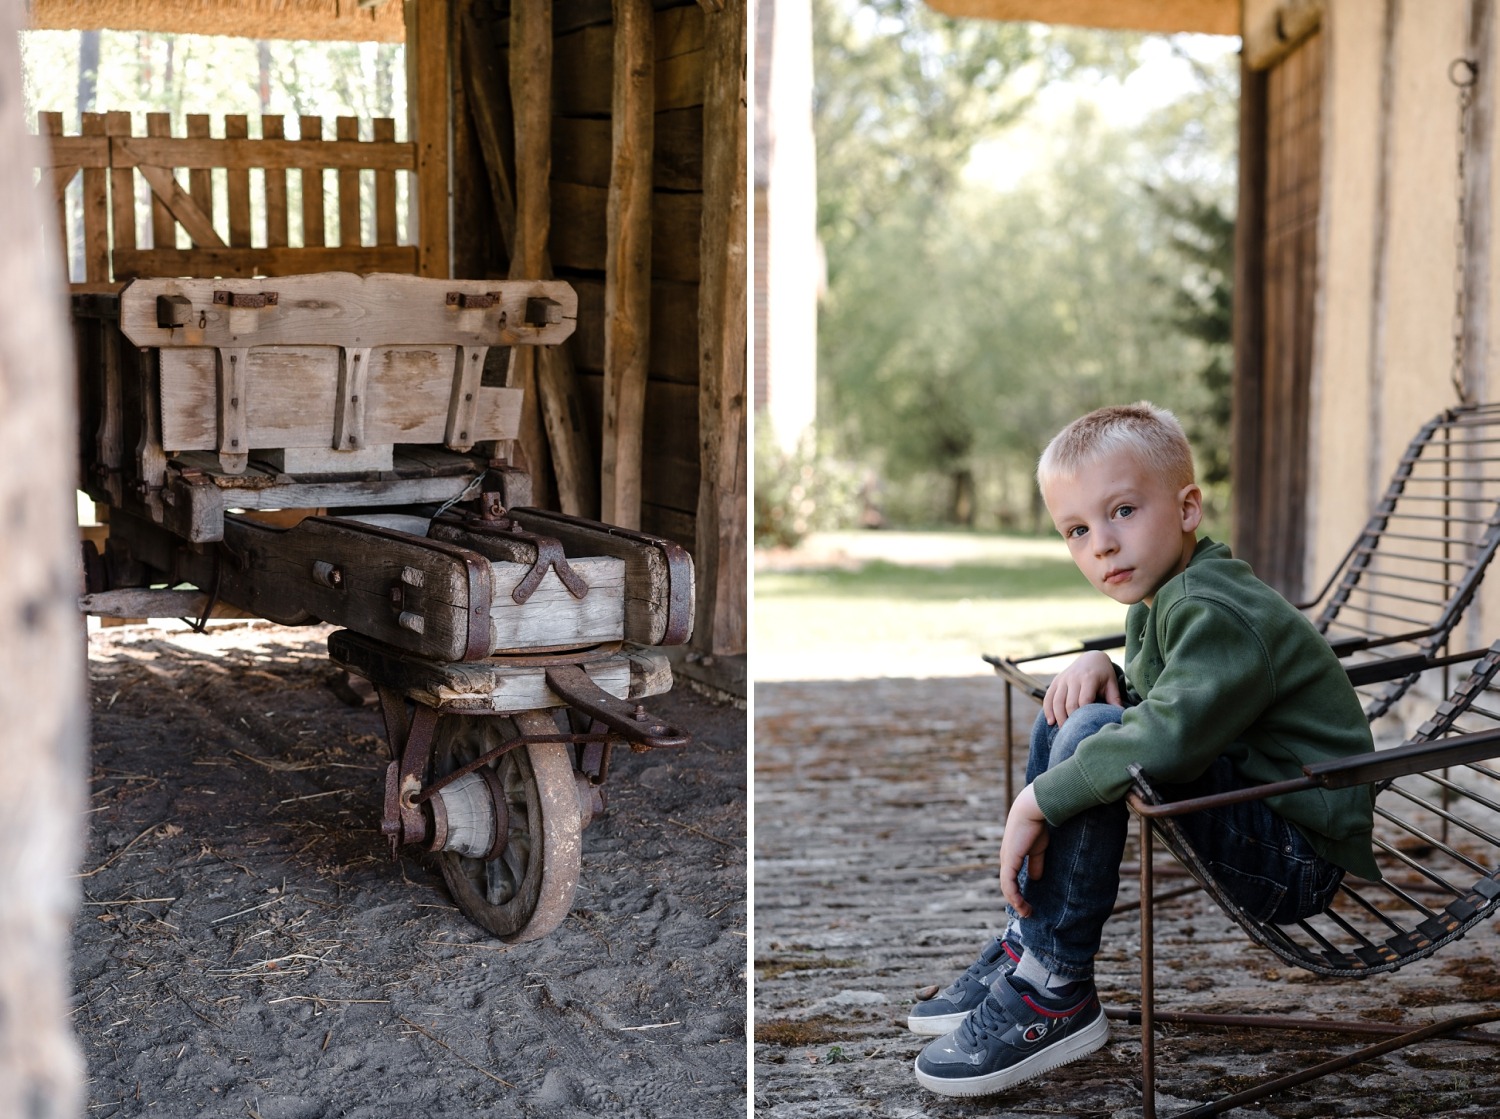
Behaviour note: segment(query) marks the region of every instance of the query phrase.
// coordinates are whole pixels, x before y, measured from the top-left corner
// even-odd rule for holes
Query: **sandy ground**
[[[437,870],[418,857],[392,862],[378,830],[385,745],[376,708],[347,706],[329,689],[324,628],[287,629],[260,624],[211,630],[204,638],[135,627],[102,631],[89,638],[93,740],[90,812],[74,958],[77,987],[74,1019],[88,1064],[88,1115],[248,1116],[268,1119],[385,1116],[411,1108],[426,1116],[728,1117],[746,1114],[745,713],[680,688],[648,705],[696,737],[683,751],[615,754],[608,812],[585,831],[582,878],[573,912],[556,932],[535,944],[504,946],[470,923],[452,906]]]
[[[760,683],[755,704],[755,1114],[764,1119],[963,1119],[1027,1115],[1118,1117],[1140,1115],[1139,1028],[1114,1022],[1110,1046],[1031,1085],[979,1101],[945,1100],[918,1087],[910,1068],[924,1041],[903,1028],[916,989],[950,981],[997,929],[1001,905],[993,865],[1003,821],[1004,793],[999,773],[1001,686],[992,678]],[[1414,1024],[1500,1005],[1500,939],[1492,922],[1430,960],[1366,982],[1324,980],[1290,968],[1252,944],[1201,896],[1157,907],[1160,1008],[1249,1014],[1268,1009],[1301,1016]],[[1500,1115],[1500,1046],[1438,1040],[1395,1053],[1231,1114],[1304,1119]],[[1270,1076],[1291,1072],[1353,1048],[1343,1037],[1176,1027],[1163,1029],[1157,1059],[1160,1114],[1168,1115]],[[1133,1006],[1138,986],[1138,923],[1133,913],[1109,924],[1097,976],[1105,1005]],[[1028,727],[1035,709],[1017,712]]]

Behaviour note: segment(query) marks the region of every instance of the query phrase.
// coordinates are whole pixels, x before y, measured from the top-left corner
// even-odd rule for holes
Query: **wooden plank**
[[[455,354],[450,395],[446,416],[444,443],[450,450],[466,452],[477,442],[485,438],[476,427],[486,346],[457,346]]]
[[[336,433],[340,365],[337,347],[262,346],[248,351],[248,379],[254,387],[246,408],[247,445],[253,449],[331,447]],[[364,445],[444,443],[447,432],[447,409],[453,376],[452,347],[375,347],[364,363],[368,369],[365,393],[359,393],[364,409]],[[175,452],[216,448],[217,381],[211,349],[168,349],[161,352],[163,443]],[[517,391],[499,386],[480,386],[476,391],[470,430],[476,440],[513,438],[519,421],[520,401]]]
[[[608,190],[605,307],[605,355],[601,476],[601,520],[628,528],[640,527],[642,435],[649,354],[652,222],[651,162],[653,141],[654,18],[649,0],[615,0],[612,120],[612,171]]]
[[[0,535],[0,718],[0,766],[14,791],[3,811],[8,849],[0,864],[4,953],[0,958],[0,1116],[82,1115],[86,1099],[79,1042],[70,1022],[69,925],[78,916],[79,865],[84,856],[89,769],[88,692],[83,635],[74,604],[79,552],[74,501],[78,427],[64,305],[55,292],[61,276],[51,265],[51,247],[37,235],[49,219],[46,199],[33,189],[33,156],[42,148],[26,135],[19,33],[29,12],[12,3],[0,12],[0,151],[8,154],[0,169],[0,249],[5,267],[5,305],[0,320],[0,501],[6,524]]]
[[[183,190],[169,169],[139,164],[138,169],[151,187],[153,194],[188,233],[197,248],[224,248],[224,244],[213,224],[210,213],[201,207],[198,200]],[[117,251],[127,260],[137,259],[142,254],[134,253],[134,244],[120,247]],[[159,259],[165,259],[174,250],[152,250]],[[122,275],[136,274],[122,271]]]
[[[702,108],[696,107],[655,113],[653,134],[652,183],[657,190],[700,191],[702,174]],[[602,119],[555,116],[552,123],[553,179],[597,187],[606,187],[609,181],[611,158],[611,121]]]
[[[255,337],[244,344],[399,346],[412,343],[485,346],[528,346],[556,344],[572,333],[577,312],[577,296],[566,282],[546,280],[430,280],[408,275],[331,273],[246,280],[168,278],[137,280],[121,295],[119,306],[120,328],[138,347],[227,346],[237,341],[230,321],[234,312],[214,300],[215,291],[248,294],[276,292],[279,301],[256,312]],[[156,299],[164,294],[186,297],[196,318],[203,318],[202,337],[187,339],[182,331],[157,325]],[[526,323],[527,305],[532,298],[548,298],[556,304],[560,320],[542,327]],[[447,303],[449,293],[497,297],[490,307],[461,309]]]
[[[652,379],[697,386],[699,378],[697,345],[699,288],[696,282],[669,281],[657,278],[653,280],[651,301],[650,372]],[[579,278],[572,281],[579,298],[578,328],[570,340],[570,350],[580,368],[602,372],[604,367],[604,285],[600,280]]]
[[[337,392],[335,398],[332,449],[340,451],[357,451],[366,445],[365,419],[367,411],[369,371],[371,352],[370,347],[350,348],[341,347],[339,351]]]
[[[602,272],[607,257],[607,190],[553,180],[551,187],[554,221],[550,243],[553,265],[558,268]],[[702,197],[697,194],[656,193],[652,201],[653,228],[651,267],[653,278],[697,282],[700,274],[700,237],[702,217]]]
[[[161,198],[152,190],[150,199],[151,213],[152,247],[156,249],[176,248],[176,221]],[[147,113],[147,137],[163,137],[171,135],[171,115],[165,112]]]
[[[374,181],[375,241],[376,246],[397,245],[398,236],[396,186],[395,170],[388,168],[375,168]],[[395,140],[395,122],[393,118],[376,118],[373,122],[374,145],[392,144]]]
[[[237,474],[244,472],[250,448],[246,418],[248,403],[248,347],[216,349],[217,444],[220,466],[226,473]]]
[[[463,46],[463,74],[476,132],[485,163],[496,220],[505,252],[512,258],[515,252],[516,206],[514,192],[514,124],[511,111],[507,54],[492,38],[492,23],[480,20],[473,6],[465,9],[461,39]]]
[[[109,212],[108,207],[107,172],[101,168],[84,167],[83,175],[82,235],[86,282],[101,283],[110,280]],[[83,113],[81,119],[81,129],[84,135],[105,138],[105,118],[99,113]]]
[[[299,141],[310,153],[300,172],[302,201],[303,243],[305,247],[326,247],[324,197],[324,164],[322,133],[323,122],[321,116],[305,115],[299,118]]]
[[[491,650],[496,654],[553,648],[577,648],[624,639],[625,561],[612,556],[570,558],[569,565],[590,589],[584,598],[578,600],[567,590],[554,571],[549,569],[540,583],[524,604],[516,604],[511,594],[532,568],[529,564],[492,561],[494,596],[491,606]]]
[[[683,6],[656,13],[654,22],[655,62],[654,98],[659,111],[681,109],[704,104],[703,70],[707,59],[703,52],[704,14],[697,6]],[[592,26],[557,37],[557,111],[570,117],[607,116],[612,99],[612,65],[614,30],[608,26]]]
[[[341,167],[337,173],[339,228],[339,245],[345,248],[358,248],[362,243],[360,194],[360,172],[358,167]],[[336,136],[339,141],[359,141],[359,120],[351,116],[336,117]]]
[[[234,247],[249,247],[251,243],[251,226],[249,169],[237,167],[226,169],[229,246]],[[243,114],[229,114],[224,117],[226,141],[242,140],[248,138],[248,117]]]
[[[285,169],[267,165],[264,170],[266,213],[266,248],[283,248],[289,246],[287,173]],[[266,140],[279,141],[284,140],[285,118],[279,115],[262,115],[261,120],[262,135]]]
[[[449,0],[426,0],[406,4],[408,80],[410,121],[409,134],[416,146],[416,238],[418,249],[417,274],[441,278],[450,275],[448,212],[449,122]]]
[[[293,246],[289,248],[265,249],[210,248],[173,250],[148,250],[116,254],[116,266],[121,277],[214,275],[227,277],[284,276],[330,272],[413,273],[417,253],[414,246],[375,246],[352,250],[337,248]]]
[[[68,210],[66,192],[69,183],[78,170],[77,166],[54,166],[43,167],[40,184],[45,197],[49,191],[55,210],[57,245],[60,251],[61,272],[65,279],[69,274],[71,262],[68,237]],[[38,117],[38,130],[55,152],[63,128],[63,121],[61,112],[39,112]]]
[[[705,73],[703,239],[699,352],[702,356],[699,420],[701,474],[694,549],[699,591],[693,644],[700,651],[714,655],[743,653],[746,649],[747,558],[746,327],[747,196],[745,0],[729,0],[722,12],[706,16],[708,65]]]
[[[44,160],[40,165],[58,168],[71,167],[75,170],[85,167],[107,169],[110,165],[109,141],[100,133],[66,136],[61,133],[62,113],[39,113],[39,126],[42,134],[52,137],[43,153]],[[59,132],[50,132],[51,126],[45,122],[52,117],[57,118]]]
[[[113,159],[109,177],[110,206],[112,221],[112,243],[115,248],[131,250],[136,247],[135,183],[133,170],[128,166],[116,165]],[[130,112],[114,111],[105,114],[105,132],[111,139],[111,154],[116,150],[120,138],[129,139],[133,127]]]
[[[189,166],[189,193],[198,210],[207,217],[209,227],[213,226],[214,206],[211,164],[196,166],[193,161],[166,154],[163,158],[143,160],[153,166],[172,167]],[[210,139],[211,125],[209,116],[205,114],[187,114],[185,120],[187,136],[190,140],[206,140]],[[132,150],[129,154],[134,158],[149,154],[152,141],[148,138],[144,143],[146,149],[138,155]],[[222,244],[222,240],[215,234],[211,240],[200,242],[204,244]],[[211,149],[213,143],[203,145]]]
[[[319,146],[312,149],[302,140],[286,140],[281,136],[259,139],[209,138],[206,130],[202,135],[183,138],[136,138],[133,149],[140,162],[203,169],[223,167],[233,170],[252,170],[262,167],[279,167],[285,169],[328,168],[369,168],[385,170],[412,170],[415,165],[415,148],[409,143],[374,143],[355,140],[321,140],[322,117],[302,118],[317,123]]]

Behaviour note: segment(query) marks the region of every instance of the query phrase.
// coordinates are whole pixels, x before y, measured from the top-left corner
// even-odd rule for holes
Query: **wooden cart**
[[[580,829],[601,809],[611,749],[681,746],[687,739],[636,702],[671,687],[663,646],[687,642],[693,615],[693,565],[674,542],[531,507],[529,476],[514,451],[522,393],[505,385],[509,356],[522,346],[558,344],[575,326],[577,298],[565,282],[437,280],[398,275],[330,273],[247,280],[137,279],[118,293],[74,296],[80,375],[82,487],[108,510],[109,533],[103,553],[85,544],[87,613],[206,618],[229,607],[291,626],[319,620],[344,627],[329,637],[333,663],[372,681],[379,692],[390,747],[382,825],[394,851],[411,843],[434,853],[457,904],[474,921],[509,942],[534,939],[556,928],[570,908],[581,861]],[[270,510],[317,510],[309,516],[265,517]]]

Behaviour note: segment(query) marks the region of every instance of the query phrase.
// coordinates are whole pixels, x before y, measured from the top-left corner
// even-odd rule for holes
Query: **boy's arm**
[[[1083,743],[1072,757],[1039,776],[1034,785],[1035,800],[1048,821],[1056,825],[1087,808],[1121,799],[1131,785],[1128,765],[1137,763],[1154,778],[1169,785],[1198,777],[1229,744],[1243,735],[1274,700],[1276,692],[1271,656],[1255,626],[1229,603],[1189,596],[1174,602],[1162,622],[1165,662],[1143,702],[1127,709],[1120,724],[1105,727]]]
[[[1058,725],[1080,708],[1091,703],[1104,702],[1119,706],[1123,705],[1118,669],[1106,653],[1095,650],[1083,654],[1056,676],[1049,685],[1043,700],[1043,712],[1049,725]]]
[[[1043,875],[1045,850],[1050,838],[1046,820],[1036,802],[1032,786],[1028,785],[1018,795],[1007,816],[999,858],[1002,891],[1007,901],[1021,917],[1030,917],[1033,910],[1022,894],[1018,877],[1022,864],[1026,863],[1030,879],[1040,879]]]

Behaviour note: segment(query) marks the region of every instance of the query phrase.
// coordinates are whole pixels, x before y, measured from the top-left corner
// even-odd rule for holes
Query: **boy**
[[[1336,656],[1308,620],[1219,544],[1197,537],[1203,507],[1186,438],[1172,413],[1143,402],[1084,415],[1055,437],[1039,461],[1038,480],[1047,509],[1081,571],[1103,594],[1129,607],[1124,672],[1100,651],[1084,654],[1051,682],[1034,728],[1025,786],[1008,813],[998,862],[1010,923],[953,986],[913,1009],[907,1024],[917,1033],[940,1034],[915,1060],[918,1082],[941,1095],[970,1096],[996,1092],[1097,1050],[1107,1042],[1108,1026],[1092,982],[1094,958],[1118,888],[1118,869],[1128,828],[1129,764],[1138,764],[1173,801],[1300,775],[1303,764],[1373,750],[1368,724]],[[1371,851],[1372,806],[1367,788],[1338,791],[1312,790],[1178,817],[1179,823],[1234,899],[1259,917],[1286,924],[1316,912],[1332,897],[1345,871],[1378,879]]]

